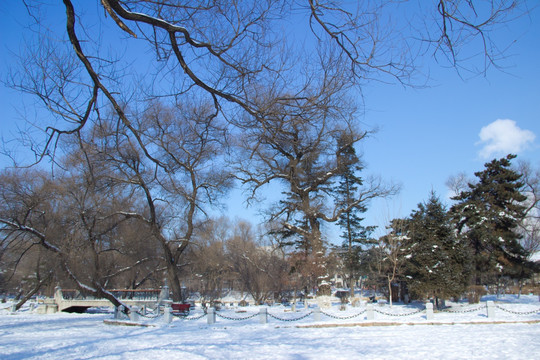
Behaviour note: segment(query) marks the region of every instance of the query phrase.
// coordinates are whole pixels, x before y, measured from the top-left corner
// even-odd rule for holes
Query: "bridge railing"
[[[160,289],[138,289],[134,290],[126,289],[116,289],[114,290],[108,290],[112,293],[117,297],[121,299],[130,300],[157,300],[159,297],[162,290]]]
[[[162,290],[160,289],[113,289],[109,291],[119,299],[124,300],[157,300],[159,297]],[[61,298],[65,300],[93,300],[98,298],[91,295],[83,293],[76,289],[59,289],[61,294]]]

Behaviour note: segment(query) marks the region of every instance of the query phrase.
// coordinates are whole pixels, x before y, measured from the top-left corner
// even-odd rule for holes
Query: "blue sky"
[[[429,88],[415,89],[384,85],[368,87],[364,94],[367,109],[364,120],[367,124],[380,127],[380,131],[371,139],[366,142],[363,148],[369,171],[403,184],[401,194],[389,201],[375,202],[366,218],[380,225],[387,217],[406,216],[421,202],[427,199],[432,188],[445,202],[449,194],[445,184],[449,176],[464,172],[473,177],[474,172],[482,170],[485,163],[494,158],[504,156],[509,153],[517,154],[519,159],[531,162],[536,168],[540,167],[540,69],[537,64],[540,57],[540,12],[538,8],[527,17],[522,18],[512,28],[517,41],[508,52],[509,56],[504,62],[504,70],[491,69],[486,76],[479,76],[469,79],[461,79],[454,70],[431,67],[431,80]]]
[[[391,218],[407,215],[434,190],[443,200],[447,201],[448,190],[445,184],[449,176],[464,172],[472,177],[474,172],[482,169],[484,163],[496,157],[505,156],[508,152],[516,153],[519,159],[530,161],[536,168],[540,167],[540,68],[538,64],[540,57],[540,9],[536,8],[526,17],[521,18],[507,30],[498,34],[505,40],[517,40],[508,51],[508,58],[503,61],[504,70],[490,69],[485,77],[461,78],[454,69],[442,68],[426,60],[424,71],[431,75],[427,87],[418,89],[379,83],[371,83],[361,88],[366,110],[359,120],[369,128],[379,128],[378,132],[360,146],[367,166],[364,175],[373,174],[402,185],[402,192],[392,199],[372,202],[366,217],[366,225],[378,225],[382,227]],[[0,3],[0,14],[4,18],[0,25],[0,74],[4,79],[8,68],[13,62],[13,57],[8,50],[16,51],[22,43],[20,34],[22,29],[15,19],[25,14],[19,2]],[[4,139],[10,139],[17,125],[24,126],[20,116],[23,97],[0,84],[0,113],[1,135]],[[237,191],[233,193],[228,203],[227,215],[250,219],[257,212],[257,208],[245,209]],[[7,165],[6,159],[0,156],[0,166]],[[33,115],[32,110],[27,108],[28,112]]]

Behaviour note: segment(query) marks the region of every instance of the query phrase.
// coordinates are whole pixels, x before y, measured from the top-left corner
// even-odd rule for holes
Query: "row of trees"
[[[385,284],[391,299],[394,286],[399,284],[398,291],[406,287],[411,297],[422,298],[446,299],[460,296],[469,291],[470,301],[478,300],[475,291],[482,291],[488,286],[502,287],[516,280],[520,286],[538,270],[538,265],[529,260],[530,256],[540,250],[538,231],[539,222],[538,173],[532,173],[529,166],[522,164],[521,170],[511,168],[511,160],[516,157],[510,154],[506,158],[496,159],[486,164],[484,170],[476,173],[477,181],[471,181],[459,187],[449,210],[434,193],[405,219],[393,219],[389,227],[389,233],[381,238],[379,244],[364,253],[365,259],[358,264],[360,269],[367,267],[373,281]]]
[[[118,301],[107,290],[119,280],[123,287],[135,288],[165,272],[175,300],[180,301],[185,297],[180,284],[187,279],[185,267],[191,263],[189,245],[202,246],[199,234],[209,221],[205,212],[229,188],[234,177],[239,178],[243,168],[241,163],[235,176],[229,172],[224,154],[225,131],[217,125],[217,120],[199,108],[179,109],[185,117],[174,117],[168,109],[156,105],[140,116],[146,135],[142,138],[164,167],[157,166],[140,152],[118,126],[113,129],[105,118],[88,133],[82,132],[76,142],[63,144],[68,155],[62,158],[58,156],[54,173],[31,168],[17,168],[3,171],[2,176],[0,220],[1,224],[3,257],[12,275],[26,262],[32,263],[36,249],[51,253],[50,264],[38,263],[32,276],[39,280],[45,272],[47,281],[67,281],[89,293]],[[301,153],[286,161],[301,163],[293,165],[283,160],[282,180],[291,184],[290,200],[280,202],[269,214],[270,233],[280,238],[281,245],[289,242],[302,249],[299,262],[313,261],[316,265],[310,268],[310,279],[317,279],[314,285],[329,291],[328,275],[320,221],[333,222],[360,207],[370,198],[391,193],[393,189],[387,189],[373,179],[367,187],[349,189],[347,201],[341,203],[339,194],[331,189],[334,178],[345,175],[345,170],[360,162],[356,155],[344,160],[343,151],[354,152],[352,145],[358,138],[343,140],[345,135],[351,137],[351,129],[344,129],[336,141],[325,141],[326,147],[294,143],[293,148],[300,147],[315,154],[306,160]],[[46,281],[36,281],[28,295],[38,290]],[[314,139],[322,143],[323,133],[319,131]],[[65,274],[58,277],[58,268]],[[139,269],[134,276],[131,269]],[[129,273],[131,277],[129,281],[124,278]]]
[[[357,177],[362,165],[353,148],[371,132],[359,126],[359,86],[372,79],[413,84],[416,59],[427,53],[462,70],[467,58],[472,69],[477,66],[467,50],[462,55],[460,46],[479,45],[483,71],[500,60],[502,55],[490,37],[492,29],[527,11],[526,2],[486,0],[480,3],[444,0],[427,9],[422,1],[413,6],[392,2],[379,2],[289,1],[134,1],[101,0],[97,14],[87,3],[63,0],[63,9],[37,1],[25,1],[33,35],[20,57],[20,66],[6,79],[10,86],[37,99],[36,110],[44,121],[31,124],[44,132],[45,139],[24,131],[20,134],[42,167],[47,159],[53,164],[50,172],[15,170],[3,172],[1,222],[3,249],[19,249],[15,264],[40,249],[43,261],[51,261],[77,288],[120,304],[108,289],[116,277],[142,265],[167,276],[175,300],[183,299],[182,282],[190,248],[198,242],[195,236],[207,220],[209,212],[237,180],[247,191],[248,202],[256,200],[267,184],[277,183],[284,189],[267,213],[270,233],[299,247],[297,271],[306,273],[304,264],[312,264],[311,273],[321,294],[329,294],[329,274],[325,252],[324,224],[339,222],[347,232],[349,248],[357,241],[365,242],[370,229],[356,226],[370,198],[392,195],[397,189],[375,178]],[[155,275],[142,269],[131,285]],[[49,277],[51,265],[40,271],[38,285]],[[351,250],[347,261],[351,270],[356,262]],[[393,16],[395,11],[405,14],[398,23]],[[58,27],[60,13],[65,19],[65,28]],[[14,154],[5,142],[4,154]],[[153,249],[148,257],[142,249]],[[153,56],[139,57],[145,51]]]
[[[289,233],[276,230],[272,223],[255,231],[249,222],[207,218],[194,224],[189,247],[183,247],[182,256],[174,259],[180,288],[179,301],[196,291],[204,302],[210,302],[233,290],[242,292],[259,302],[278,299],[302,291],[307,294],[320,286],[320,259],[324,261],[327,276],[340,274],[353,291],[357,279],[365,279],[363,284],[384,291],[391,300],[396,290],[413,298],[444,299],[461,296],[472,286],[504,285],[510,280],[524,281],[539,269],[527,258],[540,247],[538,239],[538,176],[520,174],[509,167],[512,156],[487,163],[484,171],[476,173],[479,180],[471,183],[454,197],[455,203],[448,211],[435,193],[407,218],[392,220],[387,235],[375,240],[370,235],[372,228],[363,226],[360,216],[366,208],[359,205],[340,217],[343,245],[332,248],[324,246],[321,254],[315,254],[301,241],[292,241]],[[56,284],[66,288],[76,286],[92,294],[87,284],[100,284],[105,295],[110,288],[154,288],[173,281],[168,272],[170,259],[143,207],[136,213],[141,199],[109,182],[98,191],[95,184],[86,183],[72,172],[54,175],[33,169],[3,171],[1,176],[2,222],[1,284],[4,292],[17,292],[22,303],[39,291],[51,294]],[[183,245],[176,235],[166,242],[170,253]],[[335,193],[340,195],[350,175],[344,173]],[[349,185],[361,183],[361,178],[355,176]]]

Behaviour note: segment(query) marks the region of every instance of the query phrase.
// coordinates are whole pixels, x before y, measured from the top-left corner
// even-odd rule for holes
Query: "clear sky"
[[[464,172],[470,175],[483,169],[483,164],[494,158],[516,153],[519,159],[530,161],[534,167],[540,168],[540,68],[538,64],[540,57],[540,9],[536,8],[527,16],[522,18],[497,36],[516,41],[508,51],[508,58],[503,61],[504,70],[490,69],[485,77],[460,78],[454,69],[444,69],[427,60],[424,71],[430,74],[429,86],[419,89],[371,82],[362,89],[366,111],[359,120],[369,128],[379,128],[378,132],[360,146],[367,166],[364,175],[375,174],[402,185],[402,192],[393,199],[373,202],[366,216],[366,224],[383,226],[391,218],[407,215],[434,190],[445,202],[449,196],[445,183],[449,176]],[[5,79],[8,67],[13,64],[15,53],[21,45],[25,12],[19,0],[0,3],[0,76]],[[10,139],[17,126],[24,127],[20,114],[32,113],[32,109],[21,104],[23,97],[0,84],[0,134],[5,140]],[[244,209],[239,193],[234,191],[230,199],[228,215],[249,219],[258,209]],[[6,166],[6,159],[0,156],[0,166]]]
[[[449,191],[445,184],[449,176],[464,172],[474,178],[474,172],[483,170],[484,164],[494,158],[502,157],[509,153],[518,154],[517,160],[529,161],[535,168],[540,168],[540,68],[537,63],[540,58],[540,9],[536,8],[529,16],[521,18],[505,36],[514,36],[516,41],[510,49],[503,70],[491,69],[486,76],[479,76],[469,79],[461,79],[453,69],[443,69],[432,66],[430,88],[414,89],[397,86],[379,85],[367,88],[364,93],[367,108],[364,120],[367,124],[380,127],[380,131],[364,144],[364,153],[369,171],[403,184],[401,194],[390,201],[375,202],[367,218],[377,223],[396,216],[406,216],[421,202],[427,199],[432,189],[444,200],[448,200]]]

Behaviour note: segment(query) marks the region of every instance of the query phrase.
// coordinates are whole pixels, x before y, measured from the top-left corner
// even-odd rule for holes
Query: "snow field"
[[[106,325],[103,321],[112,319],[111,313],[37,315],[26,310],[12,315],[6,310],[0,311],[0,359],[233,359],[238,358],[263,359],[423,359],[536,359],[540,351],[540,323],[523,323],[523,321],[540,321],[540,312],[521,315],[496,309],[496,321],[522,321],[518,323],[492,324],[487,317],[485,309],[471,312],[435,312],[434,322],[441,325],[426,325],[425,312],[399,318],[376,313],[374,324],[365,320],[365,314],[346,320],[336,319],[322,314],[320,322],[314,322],[313,316],[294,322],[279,321],[269,316],[267,324],[259,324],[258,315],[248,320],[239,321],[218,317],[215,325],[207,325],[206,318],[191,321],[176,319],[169,325],[158,319],[144,319],[152,327]],[[512,297],[496,300],[498,306],[520,313],[540,311],[539,297],[529,296],[518,300]],[[224,309],[219,313],[232,318],[244,318],[259,311],[255,306],[241,313],[234,309]],[[380,306],[375,308],[388,313],[411,313],[416,308],[402,305]],[[282,318],[297,318],[306,313],[304,309],[296,313],[286,312],[280,307],[269,307],[268,312]],[[362,308],[349,308],[344,312],[334,307],[323,312],[342,317],[358,313]],[[472,309],[483,305],[452,304],[452,311]],[[380,326],[391,321],[399,325]],[[197,310],[189,317],[197,317]]]

